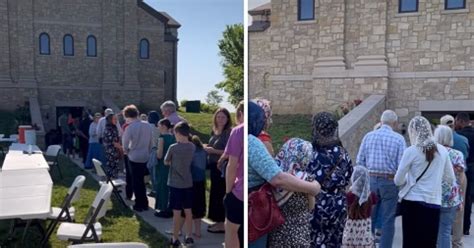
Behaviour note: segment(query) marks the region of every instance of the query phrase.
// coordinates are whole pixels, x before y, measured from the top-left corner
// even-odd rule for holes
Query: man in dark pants
[[[87,157],[89,144],[89,128],[92,122],[91,118],[90,118],[88,113],[85,111],[83,111],[82,118],[79,125],[79,129],[76,131],[79,138],[80,151],[81,153],[83,164],[85,163]]]
[[[135,204],[133,208],[134,210],[139,212],[148,210],[148,201],[144,179],[145,173],[147,169],[146,166],[152,146],[152,127],[147,123],[143,122],[138,119],[139,113],[138,109],[134,105],[130,105],[123,108],[124,115],[128,120],[129,125],[127,126],[122,138],[124,150],[128,158],[128,167],[130,168],[131,172],[133,188],[133,192],[135,196]]]
[[[469,155],[467,159],[467,172],[466,170],[467,184],[465,198],[464,223],[464,235],[469,235],[469,232],[471,224],[471,220],[470,220],[472,208],[472,196],[474,184],[474,128],[470,124],[470,116],[466,113],[459,113],[455,119],[455,125],[457,133],[467,138],[469,143]]]

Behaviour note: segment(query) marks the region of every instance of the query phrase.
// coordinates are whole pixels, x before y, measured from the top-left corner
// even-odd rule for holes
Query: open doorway
[[[463,112],[468,113],[470,117],[470,120],[474,120],[474,111],[425,111],[421,113],[421,115],[428,119],[432,124],[437,125],[440,123],[440,118],[443,116],[448,114],[454,116],[452,117],[456,117],[457,114]]]
[[[56,107],[56,126],[59,130],[59,118],[63,113],[70,114],[73,119],[79,118],[80,119],[82,115],[84,108],[82,107]]]

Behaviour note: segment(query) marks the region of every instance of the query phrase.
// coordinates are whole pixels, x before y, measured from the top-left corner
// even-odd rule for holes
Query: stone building
[[[311,114],[321,110],[331,110],[342,103],[375,95],[384,95],[386,108],[394,109],[405,123],[414,115],[422,114],[434,120],[446,112],[454,114],[460,111],[474,112],[474,2],[470,0],[337,0],[272,0],[271,2],[250,11],[253,21],[249,29],[249,96],[269,98],[273,104],[274,112],[278,114]]]
[[[10,110],[29,101],[33,121],[44,130],[55,128],[57,124],[56,119],[60,111],[87,109],[98,112],[103,105],[116,108],[132,103],[150,108],[158,108],[161,102],[171,99],[176,100],[176,78],[178,30],[180,24],[167,14],[156,10],[141,0],[4,0],[0,0],[0,108]]]

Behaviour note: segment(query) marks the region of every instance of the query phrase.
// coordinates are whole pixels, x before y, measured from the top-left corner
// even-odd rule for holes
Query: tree
[[[210,90],[212,91],[208,92],[206,99],[206,103],[209,105],[214,106],[219,106],[219,104],[223,101],[223,97],[221,96],[217,90]]]
[[[223,38],[217,43],[220,50],[219,54],[224,58],[222,64],[224,71],[225,80],[217,84],[216,87],[223,90],[229,94],[229,102],[236,105],[243,99],[244,94],[244,30],[242,24],[236,24],[232,25],[228,25],[223,33]]]

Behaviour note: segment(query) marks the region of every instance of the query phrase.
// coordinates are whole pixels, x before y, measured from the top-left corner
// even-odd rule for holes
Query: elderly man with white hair
[[[174,102],[170,100],[167,101],[165,101],[160,107],[161,110],[164,117],[170,121],[171,125],[175,126],[174,125],[181,121],[184,121],[184,118],[183,118],[177,114],[176,110],[176,106]]]
[[[370,175],[370,183],[371,191],[374,192],[379,200],[372,214],[372,224],[380,223],[382,231],[379,248],[391,248],[395,229],[395,221],[396,207],[398,199],[398,189],[394,182],[394,176],[396,172],[403,153],[406,148],[406,142],[402,135],[394,131],[398,124],[398,117],[394,111],[390,110],[385,110],[380,118],[381,124],[379,129],[369,132],[363,139],[357,157],[356,164],[368,168]]]

